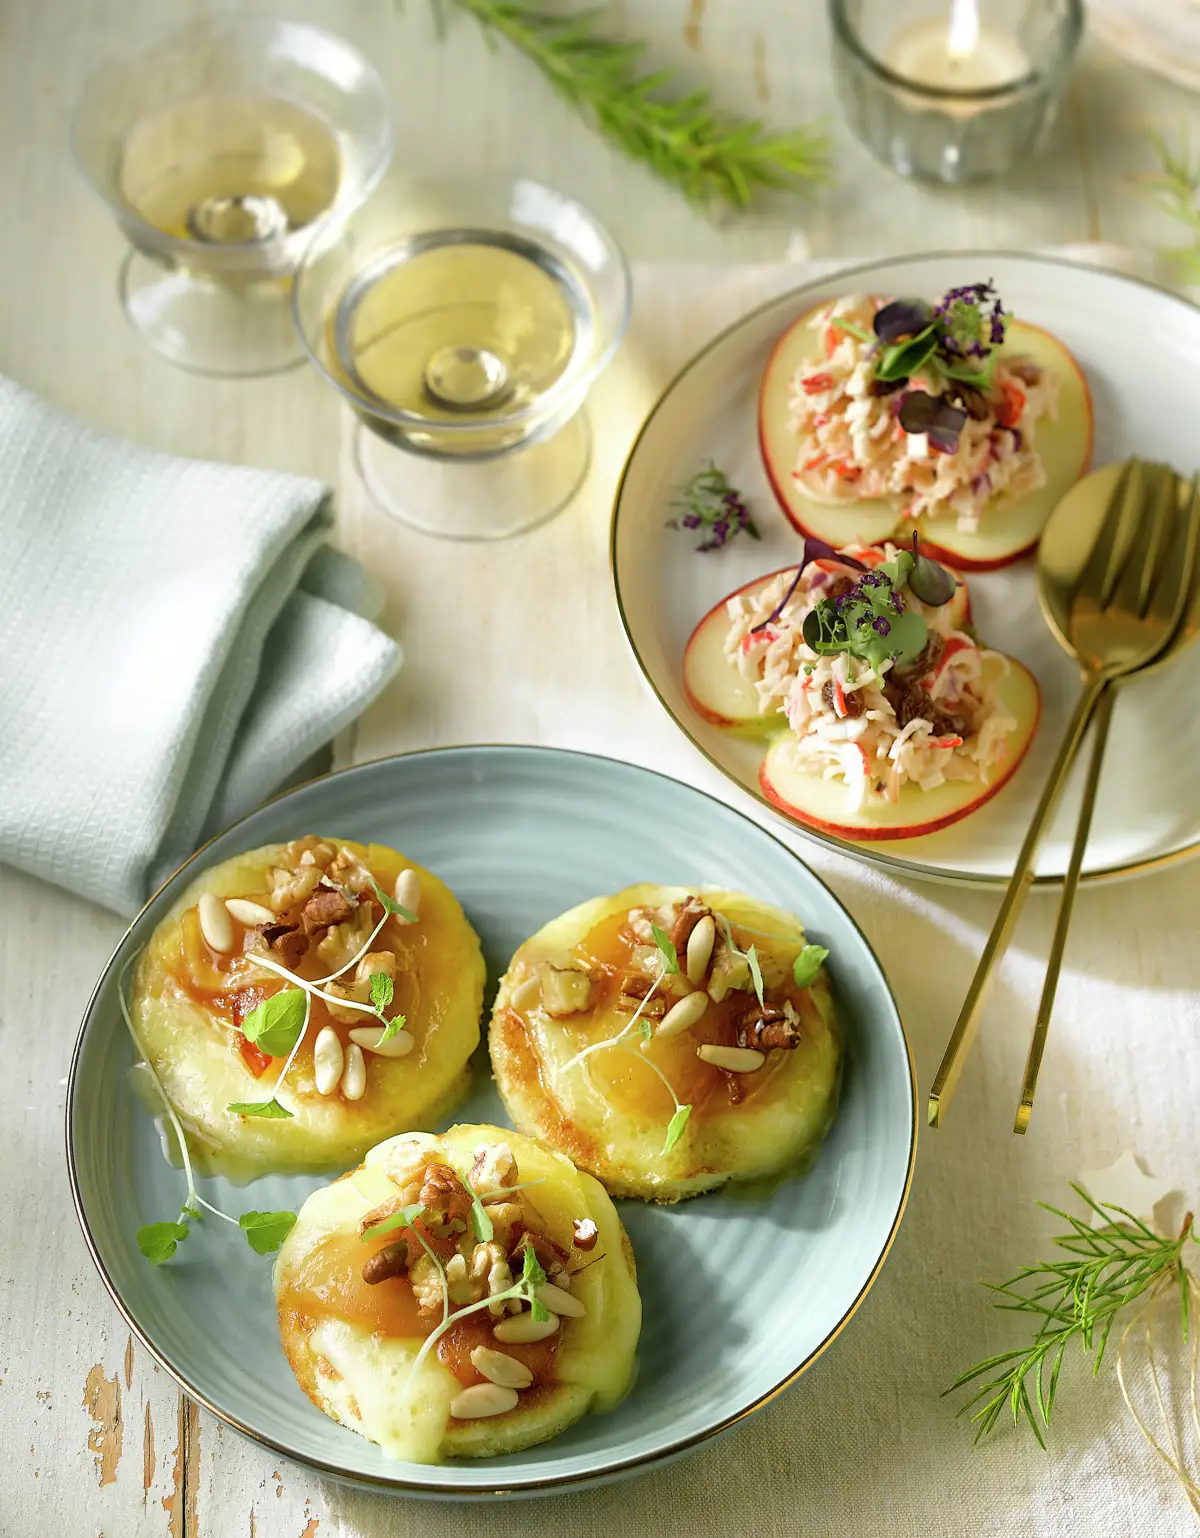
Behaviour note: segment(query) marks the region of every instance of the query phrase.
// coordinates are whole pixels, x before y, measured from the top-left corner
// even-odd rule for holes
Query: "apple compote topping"
[[[423,1336],[422,1355],[432,1348],[463,1386],[450,1408],[454,1419],[469,1419],[515,1407],[520,1392],[553,1382],[562,1320],[585,1317],[585,1305],[571,1293],[570,1257],[539,1229],[536,1211],[523,1197],[516,1160],[508,1143],[481,1144],[465,1180],[422,1141],[414,1139],[394,1143],[382,1166],[396,1193],[364,1214],[357,1229],[360,1241],[377,1246],[362,1260],[354,1255],[344,1234],[334,1234],[317,1248],[292,1292],[289,1305],[306,1315],[331,1312],[382,1335]],[[591,1218],[579,1218],[574,1225],[580,1251],[594,1247],[599,1232]],[[480,1392],[486,1385],[504,1390],[502,1395]]]
[[[206,892],[182,920],[182,966],[175,983],[233,1028],[235,1046],[255,1078],[263,1076],[274,1057],[286,1059],[281,1081],[307,1041],[311,1055],[311,1081],[317,1095],[357,1102],[367,1091],[369,1057],[405,1057],[415,1045],[394,1002],[404,969],[396,938],[389,946],[386,931],[418,922],[420,880],[415,870],[403,869],[395,881],[395,898],[387,897],[356,851],[308,836],[286,845],[279,863],[267,871],[262,890],[224,899]],[[274,1098],[260,1105],[234,1107],[239,1114],[287,1114]]]

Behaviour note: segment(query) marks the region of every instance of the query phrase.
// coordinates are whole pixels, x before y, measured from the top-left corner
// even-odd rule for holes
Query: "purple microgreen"
[[[668,520],[668,527],[703,530],[705,535],[696,547],[699,551],[706,552],[722,548],[736,535],[743,532],[758,540],[761,536],[740,493],[729,483],[724,473],[710,460],[681,489],[681,495],[671,505],[682,510],[680,518]]]
[[[966,412],[947,403],[943,397],[931,395],[921,390],[910,390],[904,397],[900,407],[899,422],[905,432],[911,434],[927,434],[931,444],[944,452],[955,452],[962,429],[969,417]]]
[[[958,585],[957,579],[942,565],[921,553],[918,547],[919,535],[914,531],[913,538],[912,565],[908,578],[908,585],[912,593],[922,602],[930,606],[939,607],[949,602],[953,597]]]
[[[896,300],[882,307],[874,317],[873,326],[875,337],[885,344],[894,344],[905,338],[912,338],[925,331],[934,319],[931,306],[921,299],[908,300]]]
[[[753,628],[751,634],[761,631],[779,619],[795,591],[808,564],[817,559],[831,560],[856,571],[865,572],[869,569],[860,560],[841,553],[825,542],[814,537],[808,537],[805,541],[803,556],[792,582],[778,604],[768,617]]]

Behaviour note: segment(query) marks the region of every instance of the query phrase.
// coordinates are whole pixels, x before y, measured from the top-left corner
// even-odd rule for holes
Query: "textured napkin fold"
[[[0,378],[0,859],[125,913],[135,910],[155,884],[211,832],[253,807],[361,711],[401,665],[400,648],[366,618],[368,590],[361,567],[326,546],[332,522],[329,491],[314,479],[180,458],[135,446],[88,428]]]

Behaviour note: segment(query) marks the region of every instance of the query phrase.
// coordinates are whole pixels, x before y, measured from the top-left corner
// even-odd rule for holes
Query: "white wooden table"
[[[442,670],[447,584],[482,597],[507,553],[420,544],[416,569],[397,559],[397,536],[354,488],[346,454],[347,423],[316,378],[303,370],[263,384],[212,383],[174,372],[145,352],[125,324],[114,297],[119,237],[71,167],[66,128],[81,78],[98,57],[204,9],[204,0],[5,0],[0,26],[0,371],[97,424],[159,448],[319,474],[342,489],[344,543],[370,561],[388,586],[388,621],[408,647],[408,667],[347,748],[362,758],[398,748],[475,739],[554,741],[622,753],[626,724],[640,756],[703,780],[696,758],[648,705],[622,647],[605,577],[604,502],[621,445],[602,445],[586,515],[569,514],[528,547],[549,570],[574,572],[569,590],[528,574],[544,612],[528,619],[528,668],[519,673],[483,669],[458,686]],[[421,0],[297,0],[285,10],[343,32],[368,50],[394,91],[399,113],[398,154],[416,168],[514,165],[580,196],[607,220],[634,259],[711,262],[778,260],[796,235],[818,256],[849,257],[943,246],[1027,248],[1092,240],[1141,247],[1178,238],[1132,186],[1152,160],[1139,130],[1200,126],[1200,101],[1088,46],[1049,152],[1002,186],[953,193],[905,184],[875,164],[840,125],[827,72],[824,6],[811,0],[614,0],[613,27],[652,39],[655,58],[715,84],[724,102],[780,122],[825,115],[835,143],[839,183],[808,200],[777,198],[742,220],[713,227],[583,129],[513,54],[486,50],[468,19],[453,16],[449,38],[437,44]],[[63,1165],[62,1109],[66,1070],[81,1007],[122,926],[116,918],[22,876],[0,870],[0,1060],[9,1065],[0,1178],[0,1535],[298,1538],[344,1534],[541,1531],[545,1517],[515,1506],[469,1515],[340,1492],[246,1443],[189,1404],[130,1338],[92,1270],[72,1216]],[[916,1495],[929,1470],[912,1463],[936,1422],[918,1418],[903,1465],[884,1459],[886,1487],[859,1500],[874,1431],[856,1447],[830,1442],[820,1487],[748,1521],[732,1471],[727,1502],[661,1504],[659,1478],[560,1504],[556,1521],[586,1535],[628,1530],[693,1535],[810,1531],[869,1532]],[[919,1069],[926,1084],[994,899],[969,893],[953,904],[968,932],[938,990],[908,985]],[[1176,977],[1184,914],[1198,887],[1186,870],[1173,870],[1137,888],[1136,944],[1143,977]],[[1113,975],[1104,937],[1129,913],[1127,889],[1082,894],[1078,970]],[[850,866],[824,867],[890,965],[902,971],[908,944]],[[600,719],[573,698],[565,668],[548,655],[556,616],[569,616],[586,694],[605,701]],[[511,658],[513,616],[483,608],[479,640]],[[651,356],[624,408],[633,424],[669,361]],[[759,1436],[782,1459],[779,1431],[729,1437],[731,1471]],[[1014,1083],[1021,1046],[986,1046]],[[863,1392],[871,1370],[855,1364],[848,1347],[838,1370]],[[1009,1263],[1000,1232],[979,1265],[990,1273]],[[952,1499],[927,1533],[958,1534]],[[908,1226],[932,1218],[918,1185]],[[881,1350],[865,1313],[862,1350]]]

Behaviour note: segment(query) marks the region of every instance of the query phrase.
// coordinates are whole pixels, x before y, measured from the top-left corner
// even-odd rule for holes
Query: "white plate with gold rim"
[[[1137,454],[1190,473],[1200,467],[1200,370],[1200,309],[1165,290],[1108,271],[1044,257],[984,252],[922,256],[877,262],[831,274],[768,302],[708,343],[670,384],[634,442],[618,488],[612,521],[611,556],[617,600],[626,636],[648,684],[675,723],[714,765],[779,818],[758,787],[763,743],[729,734],[699,718],[684,696],[681,663],[694,624],[724,595],[748,581],[798,559],[801,540],[779,508],[762,467],[757,434],[757,387],[773,345],[792,321],[817,304],[853,292],[935,297],[953,287],[990,278],[1013,313],[1052,332],[1070,349],[1086,373],[1095,404],[1095,465]],[[942,832],[884,843],[853,842],[782,818],[799,833],[858,858],[906,874],[959,882],[1000,882],[1007,879],[1056,746],[1078,692],[1078,672],[1051,636],[1037,605],[1034,561],[970,577],[974,620],[984,641],[1021,659],[1037,677],[1043,698],[1043,718],[1028,757],[1008,784],[979,809]],[[1147,871],[1200,850],[1200,676],[1197,657],[1184,655],[1155,674],[1125,685],[1118,700],[1083,879],[1098,880]],[[695,553],[695,536],[667,526],[679,488],[711,457],[747,498],[762,539],[737,538],[720,552]],[[1069,786],[1037,863],[1040,883],[1059,881],[1065,871],[1078,805],[1079,771]]]

